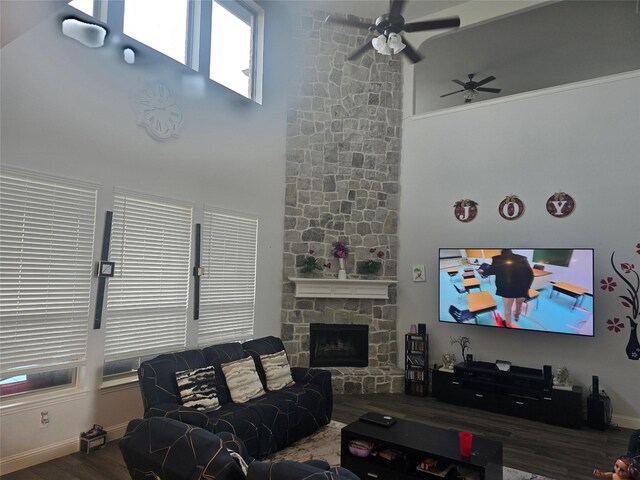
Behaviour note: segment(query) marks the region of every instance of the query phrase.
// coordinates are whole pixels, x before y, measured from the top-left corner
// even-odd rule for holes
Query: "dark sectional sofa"
[[[357,476],[344,468],[336,467],[331,468],[325,461],[313,460],[302,463],[293,461],[265,462],[254,460],[248,454],[242,441],[228,431],[217,434],[172,419],[161,417],[150,418],[133,420],[129,423],[126,434],[118,443],[132,479],[137,480],[330,480],[358,480]],[[246,477],[242,467],[242,462],[246,467]]]
[[[267,391],[265,376],[259,357],[285,350],[282,341],[276,337],[270,336],[242,343],[228,343],[171,354],[164,354],[141,364],[138,374],[146,418],[155,417],[167,417],[214,433],[229,432],[237,436],[245,445],[249,456],[260,459],[289,445],[297,440],[309,435],[331,420],[333,401],[330,371],[297,367],[290,368],[295,385],[275,391]],[[204,412],[182,405],[174,372],[202,368],[210,365],[215,367],[218,396],[221,407],[216,410]],[[240,404],[233,402],[220,365],[249,356],[253,357],[258,375],[267,394]]]

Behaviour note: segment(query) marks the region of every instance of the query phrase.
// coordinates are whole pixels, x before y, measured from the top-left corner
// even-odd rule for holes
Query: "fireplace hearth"
[[[347,325],[311,323],[310,328],[310,367],[337,367],[341,366],[352,367],[368,367],[368,326],[351,324]]]

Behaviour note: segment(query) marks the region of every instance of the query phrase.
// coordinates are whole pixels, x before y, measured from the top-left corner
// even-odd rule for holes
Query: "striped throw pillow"
[[[222,370],[233,402],[239,403],[243,403],[251,399],[259,397],[266,394],[256,370],[252,356],[221,365]]]
[[[177,383],[183,405],[205,412],[220,409],[215,378],[215,370],[213,366],[207,366],[200,369],[180,371],[175,373]]]
[[[283,349],[282,351],[272,354],[261,355],[260,358],[265,374],[267,385],[267,389],[271,391],[281,389],[294,384],[289,363],[287,357],[286,353]]]

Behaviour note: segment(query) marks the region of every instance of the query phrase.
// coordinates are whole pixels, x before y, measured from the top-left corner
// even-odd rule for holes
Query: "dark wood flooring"
[[[595,467],[608,470],[617,456],[625,452],[631,431],[627,429],[594,430],[584,427],[579,430],[564,428],[443,403],[431,398],[414,397],[401,394],[343,395],[335,397],[333,420],[349,423],[368,411],[375,411],[440,427],[465,430],[503,442],[503,464],[517,469],[547,476],[555,480],[580,480],[593,479],[592,472]],[[110,443],[104,448],[88,455],[79,452],[16,472],[1,476],[2,480],[126,480],[129,476],[119,451],[116,441]]]

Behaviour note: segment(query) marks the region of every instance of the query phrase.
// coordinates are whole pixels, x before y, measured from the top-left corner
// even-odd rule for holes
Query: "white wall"
[[[527,367],[542,368],[543,364],[568,367],[574,384],[582,385],[588,394],[592,375],[599,375],[601,388],[611,397],[615,424],[640,427],[639,361],[630,361],[624,352],[629,335],[629,322],[618,335],[605,328],[607,319],[629,314],[616,295],[595,288],[595,336],[589,338],[438,323],[437,295],[438,247],[463,248],[470,245],[506,245],[545,248],[591,247],[595,249],[595,281],[614,274],[608,259],[615,250],[617,260],[640,264],[636,250],[640,229],[640,71],[624,75],[460,107],[427,115],[404,119],[399,230],[400,242],[398,290],[399,314],[398,335],[403,335],[412,323],[425,322],[430,336],[430,363],[441,362],[441,353],[459,350],[450,344],[449,337],[470,336],[473,358],[492,362],[499,358]],[[576,209],[568,218],[554,218],[545,211],[546,198],[559,191],[568,192],[576,201]],[[527,206],[523,217],[515,221],[503,220],[497,213],[498,204],[508,194],[517,194]],[[479,203],[477,219],[465,225],[453,217],[453,203],[466,197]],[[411,264],[426,264],[427,283],[412,283],[410,273]]]
[[[120,61],[120,50],[112,43],[94,51],[62,35],[58,17],[50,18],[2,48],[2,121],[1,164],[100,183],[95,258],[99,257],[105,211],[111,209],[114,186],[194,203],[194,222],[202,221],[203,204],[253,213],[259,216],[258,262],[255,336],[279,335],[281,291],[284,201],[284,165],[286,130],[286,29],[280,23],[288,17],[276,1],[270,3],[267,17],[263,106],[256,105],[213,83],[201,89],[188,88],[189,70],[150,52],[141,51],[134,67]],[[143,414],[137,384],[100,390],[104,330],[90,330],[88,363],[74,395],[19,402],[9,400],[2,403],[0,452],[2,459],[2,473],[63,453],[77,450],[79,433],[98,423],[120,435],[127,421]],[[165,82],[179,97],[186,121],[178,139],[160,142],[153,139],[138,125],[129,98],[145,80]],[[48,410],[52,422],[44,429],[39,422],[41,410]],[[190,346],[195,346],[195,322],[190,321]]]

